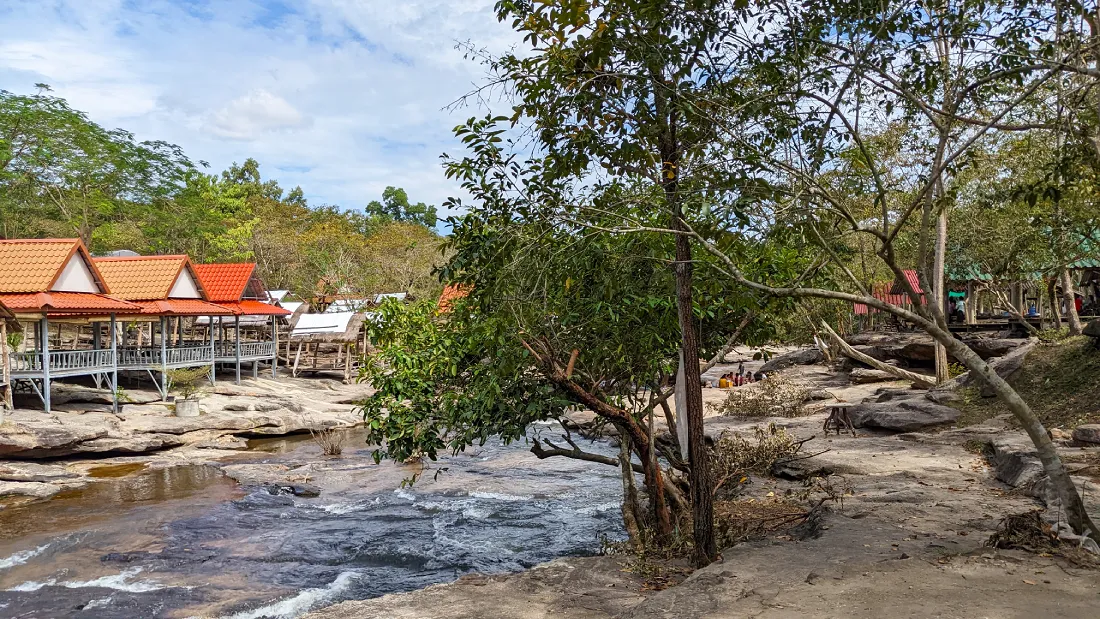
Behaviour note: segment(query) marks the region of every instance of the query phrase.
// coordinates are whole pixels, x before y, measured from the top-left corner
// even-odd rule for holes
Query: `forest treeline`
[[[336,205],[309,205],[300,186],[285,190],[276,180],[262,176],[260,163],[250,158],[219,173],[208,173],[205,162],[193,161],[177,146],[163,141],[140,141],[123,129],[106,129],[50,92],[49,86],[39,83],[33,95],[0,91],[0,234],[5,238],[80,237],[94,254],[126,249],[143,254],[187,253],[195,262],[256,261],[263,281],[271,288],[286,288],[302,295],[343,291],[365,294],[404,291],[420,296],[436,295],[439,285],[431,270],[440,259],[441,238],[432,230],[437,222],[435,206],[410,202],[405,190],[391,187],[362,210],[346,210]]]

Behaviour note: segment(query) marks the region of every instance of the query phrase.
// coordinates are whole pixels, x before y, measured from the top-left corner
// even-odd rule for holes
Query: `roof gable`
[[[171,255],[167,256],[115,257],[95,258],[94,263],[99,269],[115,297],[130,301],[151,301],[167,299],[176,285],[181,274],[190,267],[188,258],[183,255]],[[205,298],[202,294],[201,286],[195,284],[200,298]]]
[[[219,263],[215,264],[198,264],[193,267],[211,302],[236,302],[241,300],[250,286],[256,266],[255,263]]]
[[[80,239],[0,239],[0,263],[4,268],[0,270],[0,294],[60,292],[76,292],[109,293],[109,288]]]

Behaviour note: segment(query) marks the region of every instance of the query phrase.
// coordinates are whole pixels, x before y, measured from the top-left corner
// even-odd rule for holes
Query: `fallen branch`
[[[822,326],[840,348],[842,353],[851,358],[887,373],[900,379],[910,381],[918,385],[930,388],[936,385],[930,377],[887,364],[855,350],[837,334],[826,322],[822,320]]]

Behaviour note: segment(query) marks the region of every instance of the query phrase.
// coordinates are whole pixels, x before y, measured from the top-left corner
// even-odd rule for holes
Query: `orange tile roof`
[[[80,253],[104,293],[110,292],[82,242],[78,239],[0,239],[0,293],[28,293],[49,292],[72,255]]]
[[[223,307],[237,315],[254,316],[289,316],[293,313],[283,308],[263,302],[252,300],[244,300],[236,303],[218,303],[219,306]]]
[[[459,299],[464,298],[470,293],[472,287],[468,285],[456,284],[447,284],[441,293],[438,303],[438,310],[443,313],[450,312],[452,308],[453,302]]]
[[[165,299],[167,300],[146,301],[136,302],[141,309],[140,313],[144,315],[200,316],[217,315],[233,315],[232,311],[218,305],[197,299]]]
[[[119,298],[130,301],[150,301],[166,299],[178,276],[190,264],[186,255],[168,255],[163,256],[111,257],[93,258],[94,262],[102,274],[113,295]]]
[[[31,311],[36,313],[56,311],[77,314],[131,313],[139,309],[137,305],[107,296],[89,293],[55,292],[43,292],[28,294],[0,294],[0,302],[14,312]]]
[[[241,299],[255,270],[256,263],[220,263],[216,264],[197,264],[192,266],[201,282],[211,302],[235,302]]]

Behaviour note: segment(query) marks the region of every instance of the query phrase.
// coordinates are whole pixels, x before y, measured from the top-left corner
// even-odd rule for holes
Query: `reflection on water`
[[[252,460],[285,465],[326,488],[321,497],[308,499],[276,494],[260,488],[240,489],[212,466],[193,466],[141,471],[127,477],[112,477],[44,503],[0,511],[0,616],[41,617],[294,617],[310,609],[345,599],[361,599],[455,579],[465,573],[514,571],[560,556],[593,553],[599,546],[599,535],[621,536],[617,499],[621,491],[616,471],[611,467],[563,459],[537,461],[522,444],[503,446],[498,441],[443,462],[448,471],[436,480],[427,476],[412,489],[401,489],[402,468],[372,465],[360,432],[347,445],[363,447],[338,459],[324,458],[308,436],[252,441]]]

